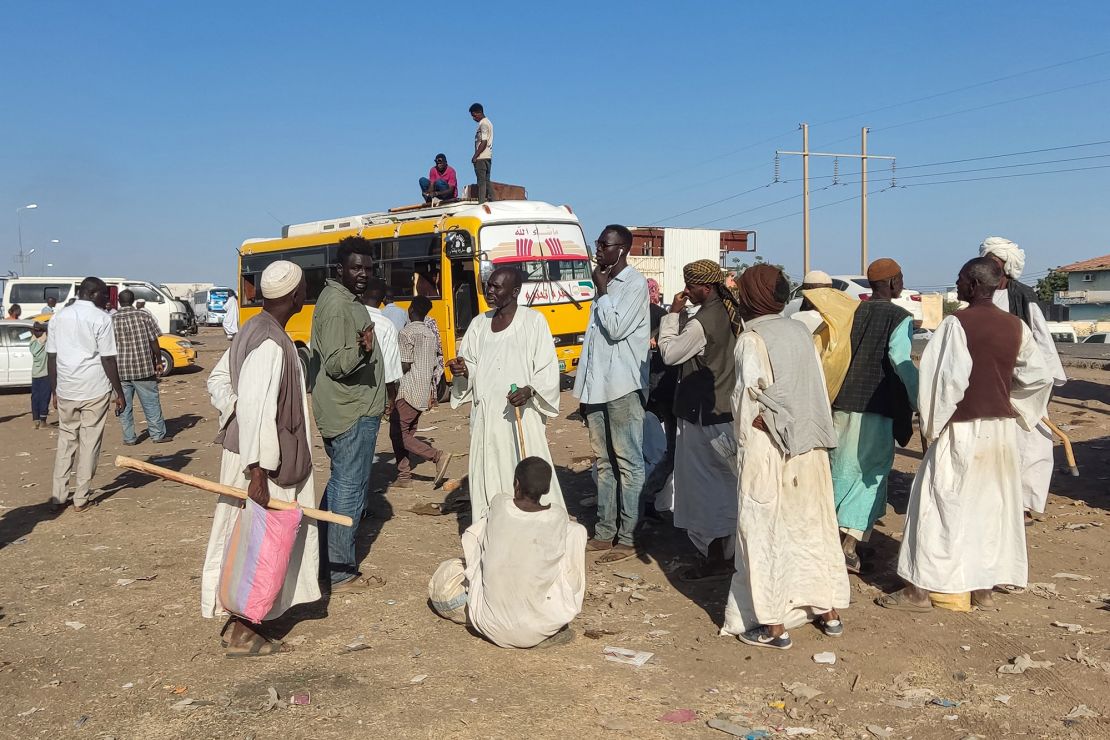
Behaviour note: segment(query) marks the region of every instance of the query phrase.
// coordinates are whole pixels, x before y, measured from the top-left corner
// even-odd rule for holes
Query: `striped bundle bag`
[[[302,518],[302,509],[267,510],[248,498],[235,524],[225,549],[219,584],[218,597],[223,608],[254,623],[260,623],[272,608],[284,585],[289,563]]]

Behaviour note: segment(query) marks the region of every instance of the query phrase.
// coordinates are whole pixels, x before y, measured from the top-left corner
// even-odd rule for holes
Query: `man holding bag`
[[[317,507],[307,425],[308,413],[304,379],[296,349],[283,330],[288,320],[304,306],[306,287],[301,268],[288,261],[273,262],[260,276],[264,310],[241,328],[209,377],[207,385],[212,402],[220,414],[220,432],[216,440],[223,446],[220,483],[248,490],[251,501],[265,508],[271,497],[309,507]],[[225,550],[241,513],[241,501],[221,496],[216,509],[202,575],[201,608],[206,619],[229,613],[223,603],[226,593],[258,588],[261,584],[220,582],[231,576],[224,567]],[[319,546],[316,522],[305,519],[296,534],[283,583],[262,621],[274,620],[294,605],[319,600]],[[232,615],[220,635],[228,657],[251,657],[268,655],[287,650],[282,643],[268,639],[241,617]],[[234,576],[245,582],[256,574],[234,572]],[[272,538],[268,531],[262,547]]]

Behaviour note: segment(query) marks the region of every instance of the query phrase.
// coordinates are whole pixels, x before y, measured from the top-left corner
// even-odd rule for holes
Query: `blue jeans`
[[[320,523],[322,534],[327,540],[325,571],[329,573],[331,585],[335,585],[354,578],[359,573],[356,560],[355,536],[364,510],[381,416],[363,416],[347,431],[333,438],[323,440],[325,450],[331,461],[330,475],[320,508],[352,517],[353,527]]]
[[[31,391],[31,404],[32,416],[34,421],[46,421],[49,411],[49,407],[51,396],[51,388],[49,376],[44,376],[39,378],[32,378]]]
[[[167,431],[160,403],[157,379],[151,378],[139,380],[125,380],[121,381],[125,404],[125,408],[120,417],[124,442],[130,443],[136,441],[136,433],[134,427],[134,397],[137,395],[146,418],[149,435],[152,442],[166,437]]]
[[[643,456],[643,431],[644,409],[639,391],[634,392],[603,404],[584,404],[591,445],[597,458],[598,476],[598,519],[593,538],[611,542],[615,536],[620,545],[633,545],[635,529],[642,515],[645,468]]]
[[[434,186],[427,177],[421,177],[419,181],[420,189],[422,195],[428,192],[429,188],[432,188],[434,197],[444,199],[451,197],[451,189],[447,182],[443,180],[439,180],[435,181]],[[426,195],[425,200],[430,200]]]

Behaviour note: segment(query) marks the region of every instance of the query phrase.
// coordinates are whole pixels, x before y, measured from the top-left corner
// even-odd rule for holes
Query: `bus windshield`
[[[594,290],[591,275],[591,258],[580,225],[571,223],[496,224],[483,227],[480,232],[480,247],[483,258],[496,266],[513,265],[522,271],[525,282],[518,299],[520,304],[529,306],[579,302],[593,300]]]

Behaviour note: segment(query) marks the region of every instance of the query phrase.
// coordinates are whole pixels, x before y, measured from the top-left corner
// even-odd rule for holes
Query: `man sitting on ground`
[[[426,204],[433,204],[433,201],[457,200],[457,177],[455,169],[449,166],[445,155],[440,153],[435,156],[434,165],[430,170],[427,177],[420,178],[419,183],[424,200]]]
[[[429,595],[433,608],[443,617],[459,623],[468,623],[497,646],[522,648],[545,647],[569,642],[575,635],[568,625],[581,611],[585,588],[585,548],[587,537],[585,527],[570,521],[564,508],[539,503],[550,487],[553,469],[544,459],[528,456],[516,466],[513,495],[499,494],[492,499],[487,515],[467,528],[462,538],[465,562],[457,558],[442,562],[429,584]]]

